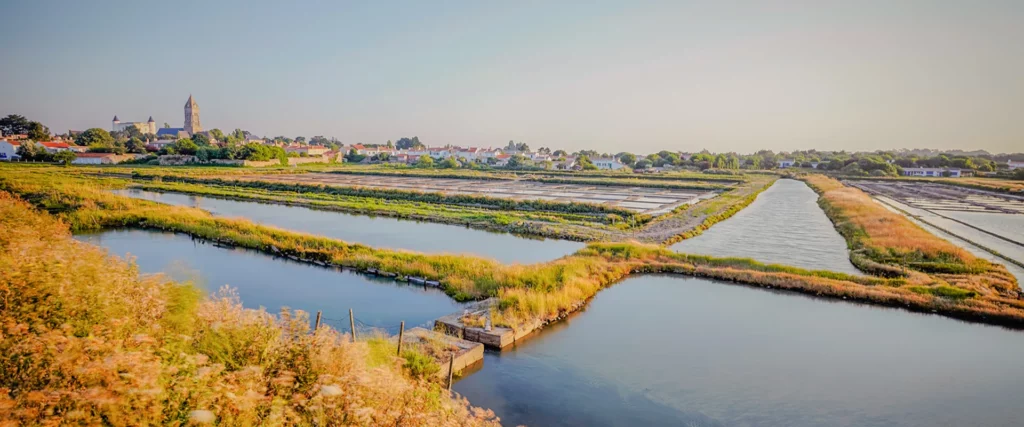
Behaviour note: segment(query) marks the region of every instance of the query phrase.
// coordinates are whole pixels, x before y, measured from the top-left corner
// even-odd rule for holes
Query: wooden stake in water
[[[454,361],[455,355],[453,352],[450,357],[449,371],[448,376],[448,384],[447,386],[449,391],[451,390],[453,381],[453,375]]]
[[[316,316],[315,327],[316,328],[313,329],[318,330],[321,324],[321,319],[322,311],[318,311]]]
[[[353,310],[350,308],[349,312],[350,316],[350,323],[351,333],[352,343],[356,342],[356,331],[354,321],[354,317]]]
[[[400,321],[400,329],[399,333],[397,350],[397,354],[400,358],[401,355],[403,339],[404,331],[404,321]]]

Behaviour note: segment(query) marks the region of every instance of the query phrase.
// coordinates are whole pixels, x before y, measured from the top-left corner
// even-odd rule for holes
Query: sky
[[[123,121],[155,121],[181,127],[184,103],[191,93],[201,108],[203,128],[244,129],[265,136],[333,136],[346,143],[379,143],[415,135],[429,145],[502,146],[512,139],[536,147],[643,153],[661,151],[852,150],[911,148],[1024,151],[1024,0],[702,1],[365,1],[187,1],[159,2],[2,0],[0,115],[22,114],[60,133],[92,127],[110,128],[115,113]]]

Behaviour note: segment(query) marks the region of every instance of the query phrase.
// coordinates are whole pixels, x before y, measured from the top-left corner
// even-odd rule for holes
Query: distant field
[[[548,183],[519,180],[491,180],[439,178],[425,179],[421,177],[316,173],[292,174],[279,174],[264,176],[248,176],[239,179],[298,184],[361,187],[482,196],[520,200],[538,200],[571,203],[589,203],[612,206],[643,214],[658,215],[670,212],[681,205],[695,203],[703,199],[714,197],[715,193],[707,191],[621,186],[604,186]]]

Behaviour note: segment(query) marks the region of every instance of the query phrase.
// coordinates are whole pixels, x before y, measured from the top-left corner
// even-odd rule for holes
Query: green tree
[[[359,154],[357,150],[353,148],[345,156],[345,161],[352,163],[358,163],[363,161],[366,157],[365,155]]]
[[[449,157],[440,162],[439,167],[449,169],[454,168],[458,168],[460,165],[458,161],[451,157]]]
[[[200,147],[206,147],[211,146],[210,139],[205,134],[199,133],[195,133],[197,134],[192,135],[191,139],[194,144]]]
[[[134,126],[128,126],[122,131],[120,136],[124,138],[126,141],[132,138],[137,138],[141,140],[145,137],[138,128]],[[115,137],[115,139],[120,139],[114,136],[112,133],[112,137]]]
[[[95,146],[100,147],[112,147],[114,142],[113,138],[108,131],[100,128],[90,128],[78,135],[75,140],[75,143],[80,146],[91,147]]]
[[[420,167],[428,168],[433,166],[434,162],[433,160],[430,156],[426,155],[421,155],[417,160],[416,165]]]
[[[637,169],[645,169],[651,166],[652,164],[651,160],[645,159],[640,159],[635,162],[634,168]]]
[[[596,165],[594,165],[587,155],[581,155],[577,157],[577,162],[583,170],[596,170],[598,169]]]
[[[146,153],[145,144],[142,140],[137,137],[131,137],[125,144],[125,148],[127,152],[132,153]]]
[[[48,128],[40,123],[34,121],[30,123],[28,131],[28,138],[35,141],[49,141],[51,137],[50,138],[50,133]]]
[[[53,155],[53,161],[64,164],[65,166],[69,165],[77,158],[77,154],[70,150],[64,150],[58,152]]]
[[[51,156],[42,145],[31,141],[24,141],[20,146],[17,151],[18,156],[25,161],[51,161]]]
[[[186,138],[182,138],[177,141],[174,145],[176,152],[180,154],[191,155],[195,155],[199,149],[198,145],[190,139]]]
[[[31,122],[21,115],[12,114],[0,119],[0,131],[4,135],[27,134],[30,129]]]
[[[520,168],[528,165],[528,159],[524,156],[519,154],[515,154],[510,157],[506,164],[506,167],[511,169]]]
[[[635,166],[637,159],[635,155],[631,153],[621,153],[618,157],[619,161],[631,167]]]
[[[415,137],[409,138],[404,137],[400,139],[395,143],[395,147],[399,149],[411,149],[424,146],[420,141],[417,136],[413,136]]]
[[[209,131],[210,136],[214,139],[218,141],[225,141],[225,136],[223,132],[219,129],[215,128]]]

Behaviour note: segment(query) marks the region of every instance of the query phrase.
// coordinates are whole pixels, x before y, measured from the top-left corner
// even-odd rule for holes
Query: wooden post
[[[321,319],[322,311],[318,311],[316,317],[315,325],[315,329],[313,330],[318,330],[321,324]]]
[[[400,326],[400,330],[398,339],[397,354],[400,358],[401,355],[403,339],[404,331],[404,321],[401,321]]]
[[[454,352],[453,352],[450,357],[449,369],[448,378],[448,390],[450,391],[452,387],[453,380],[453,376],[454,360],[455,356]]]
[[[350,308],[349,312],[350,316],[350,323],[352,342],[356,342],[356,333],[354,321],[354,317],[353,310]]]

